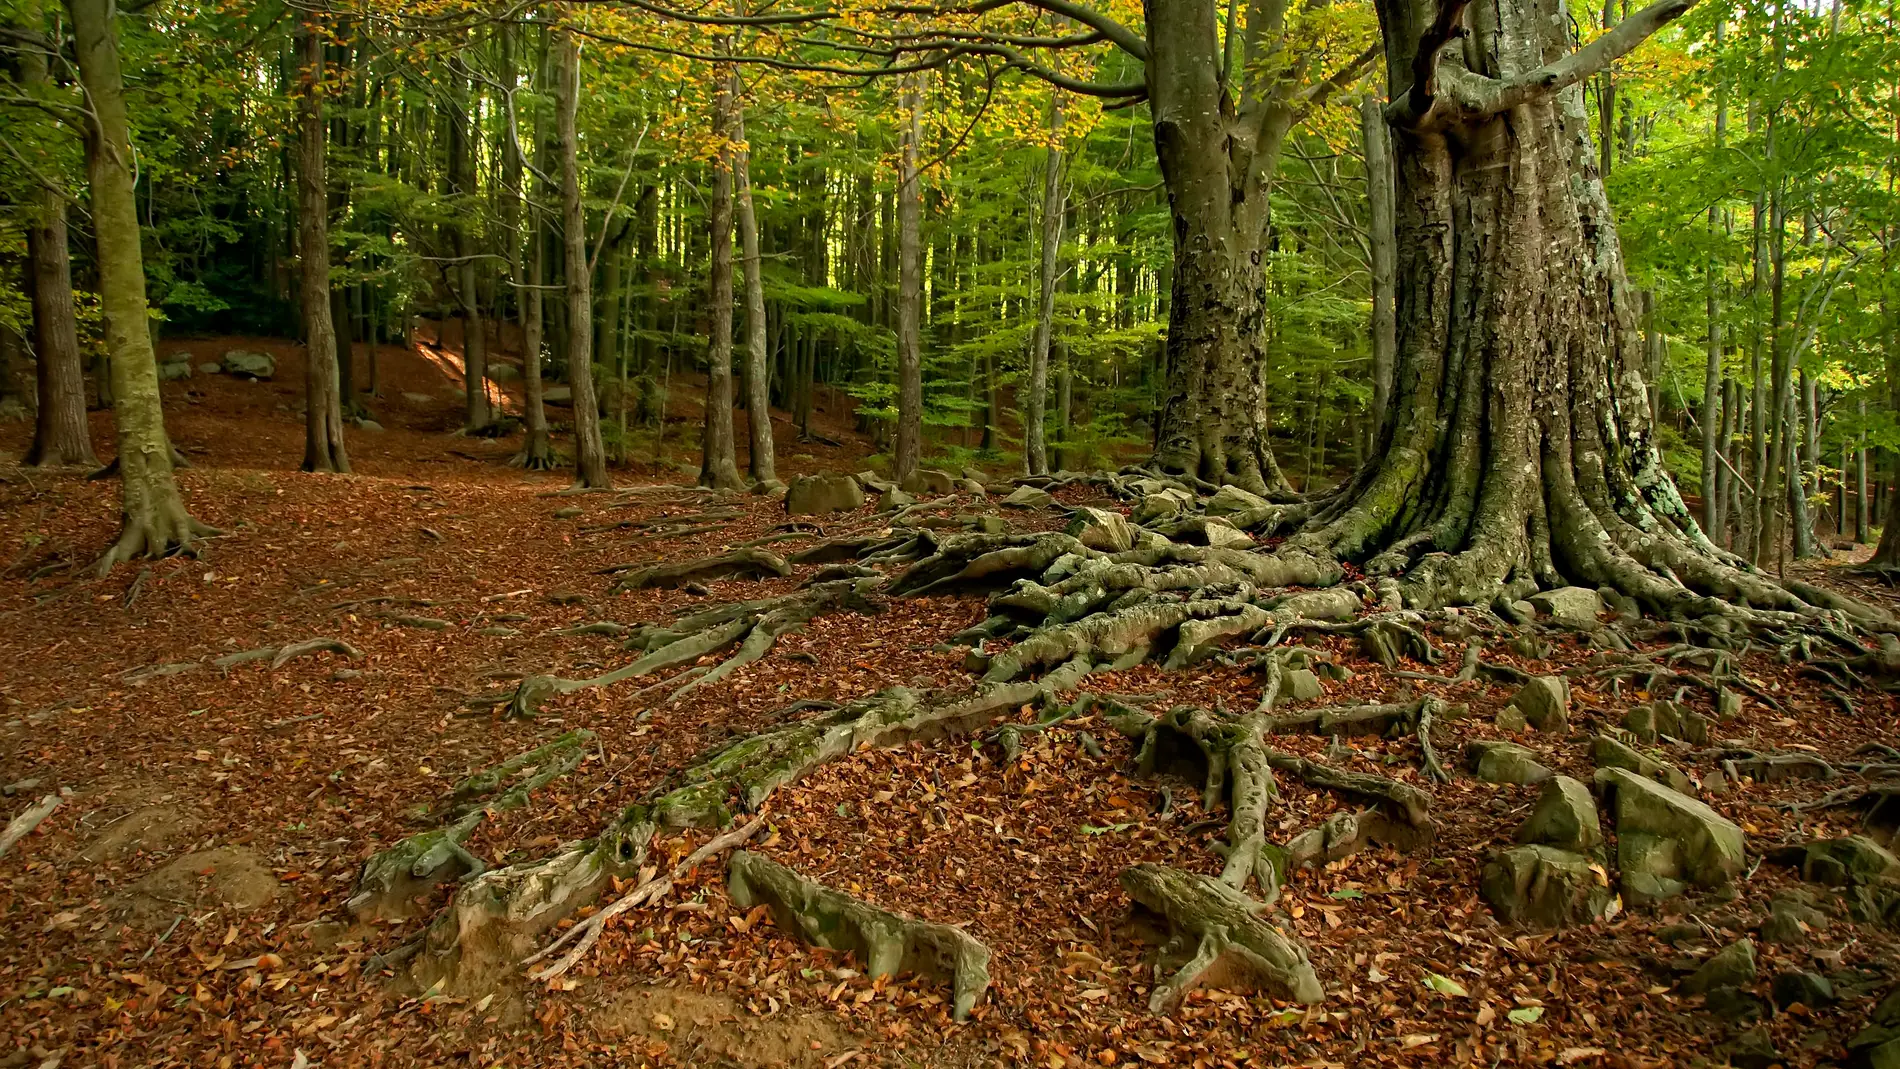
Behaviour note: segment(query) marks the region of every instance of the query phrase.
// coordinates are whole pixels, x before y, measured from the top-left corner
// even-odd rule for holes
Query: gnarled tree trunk
[[[172,448],[165,430],[155,358],[150,331],[133,176],[130,131],[110,0],[69,0],[78,67],[93,113],[86,129],[86,152],[97,247],[98,272],[109,354],[124,526],[120,537],[98,563],[102,574],[115,563],[143,555],[158,556],[189,547],[191,540],[212,530],[187,513],[173,474]]]

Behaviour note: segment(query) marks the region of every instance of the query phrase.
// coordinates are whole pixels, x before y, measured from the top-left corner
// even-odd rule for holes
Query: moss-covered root
[[[1169,1012],[1195,987],[1204,985],[1265,990],[1276,996],[1308,1004],[1320,1002],[1324,994],[1304,947],[1265,919],[1263,904],[1222,881],[1151,862],[1126,868],[1119,879],[1142,918],[1157,921],[1169,935],[1163,957],[1190,953],[1184,964],[1165,981],[1155,985],[1150,998],[1150,1010],[1160,1015]]]
[[[749,851],[738,851],[728,863],[729,891],[734,904],[742,909],[766,904],[780,929],[812,945],[859,954],[868,974],[874,978],[909,971],[947,982],[952,987],[954,1019],[964,1021],[988,988],[990,950],[972,936],[956,927],[912,919],[865,903],[794,872],[789,868]]]
[[[619,813],[593,838],[570,843],[551,856],[483,873],[463,883],[448,908],[432,922],[422,950],[411,963],[411,977],[420,988],[439,982],[454,993],[479,989],[534,952],[537,939],[558,921],[597,898],[612,877],[627,878],[645,861],[651,839],[660,828],[710,828],[730,825],[736,810],[758,812],[772,792],[822,764],[866,747],[884,747],[978,729],[1027,703],[1038,701],[1050,682],[988,687],[974,694],[921,693],[897,687],[728,744],[664,781],[646,800]],[[1064,679],[1079,673],[1050,673]]]
[[[752,548],[690,561],[662,563],[628,572],[621,577],[614,587],[615,592],[651,588],[677,588],[691,582],[701,582],[736,577],[757,578],[790,576],[792,572],[790,565],[782,558],[765,550]]]
[[[414,915],[418,899],[442,883],[483,873],[488,866],[466,849],[465,842],[489,815],[525,806],[534,791],[578,766],[595,735],[585,729],[567,732],[546,744],[465,778],[454,790],[444,806],[441,826],[408,837],[372,856],[364,865],[346,907],[363,920],[402,919]],[[520,779],[503,792],[503,786],[519,775]]]

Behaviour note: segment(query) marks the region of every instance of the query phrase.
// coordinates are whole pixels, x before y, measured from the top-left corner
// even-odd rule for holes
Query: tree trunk
[[[1024,458],[1027,474],[1038,475],[1049,472],[1045,419],[1050,348],[1058,274],[1058,258],[1064,219],[1064,156],[1062,148],[1063,105],[1061,91],[1052,91],[1048,128],[1050,142],[1046,154],[1040,235],[1039,301],[1030,358],[1029,381],[1024,402]]]
[[[1369,259],[1372,312],[1370,339],[1373,360],[1370,445],[1374,450],[1381,447],[1396,360],[1395,250],[1393,169],[1391,134],[1383,113],[1384,102],[1378,94],[1369,94],[1362,105],[1362,127],[1368,195]]]
[[[592,367],[591,332],[587,329],[592,301],[576,127],[579,89],[579,44],[573,33],[563,30],[557,33],[557,59],[556,84],[566,287],[567,362],[575,423],[577,477],[573,487],[590,489],[609,488]]]
[[[148,311],[133,174],[133,153],[110,0],[68,0],[79,72],[93,114],[86,130],[86,155],[96,239],[98,278],[110,356],[123,517],[123,532],[98,563],[101,575],[117,562],[189,549],[192,539],[212,531],[187,513],[173,475],[172,448],[164,427],[155,356],[147,326]]]
[[[449,144],[449,189],[455,200],[455,220],[450,223],[453,253],[457,260],[455,289],[462,321],[465,392],[465,428],[472,431],[486,426],[491,420],[486,392],[486,325],[481,306],[474,246],[467,217],[477,209],[476,181],[471,160],[473,120],[461,75],[454,75],[455,85],[448,104]]]
[[[709,214],[710,239],[709,300],[711,331],[708,348],[708,373],[703,426],[700,484],[719,489],[732,489],[743,485],[736,466],[731,368],[733,304],[732,266],[734,113],[736,97],[732,71],[722,69],[717,76],[719,80],[714,109],[714,137],[721,143],[713,167]]]
[[[745,275],[746,337],[745,370],[749,440],[749,477],[765,488],[778,484],[770,406],[770,373],[767,361],[766,315],[759,230],[752,193],[749,149],[741,147],[734,150],[734,177],[737,201],[737,218]],[[746,144],[743,103],[735,97],[733,107],[735,140],[740,147]]]
[[[320,8],[306,13],[296,32],[302,67],[297,102],[299,127],[298,206],[300,257],[300,285],[305,341],[306,449],[301,467],[306,472],[347,473],[350,469],[343,433],[338,355],[347,345],[339,340],[334,311],[339,292],[330,283],[328,224],[329,202],[326,162],[327,131],[322,98],[325,76],[325,39]]]
[[[898,259],[898,293],[896,315],[897,353],[897,421],[893,470],[899,483],[920,465],[922,444],[921,295],[922,288],[920,143],[923,102],[923,72],[909,74],[901,99],[899,179],[896,200]]]

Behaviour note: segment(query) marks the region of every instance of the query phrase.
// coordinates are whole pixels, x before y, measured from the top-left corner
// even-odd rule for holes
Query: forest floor
[[[379,956],[418,934],[427,919],[358,926],[343,907],[365,858],[417,829],[410,815],[470,773],[581,727],[597,737],[581,767],[483,826],[468,845],[491,863],[527,859],[598,830],[617,810],[717,743],[770,726],[793,699],[851,699],[895,685],[967,687],[971,678],[947,639],[987,615],[980,596],[906,598],[877,615],[824,614],[760,661],[676,704],[647,704],[634,682],[555,699],[531,720],[470,714],[464,699],[527,674],[590,675],[626,661],[614,639],[553,633],[588,621],[657,622],[711,603],[787,591],[809,575],[614,595],[603,567],[700,557],[764,535],[785,518],[775,499],[678,491],[553,497],[570,476],[505,468],[517,442],[461,438],[454,368],[390,346],[382,356],[381,432],[349,431],[354,477],[302,475],[297,348],[250,338],[162,345],[210,361],[226,348],[268,349],[280,362],[275,382],[200,375],[165,387],[171,433],[197,467],[180,474],[194,514],[222,530],[200,558],[146,562],[95,580],[86,567],[115,535],[116,484],[0,467],[0,814],[10,817],[50,791],[72,794],[0,863],[0,1066],[293,1065],[873,1065],[1717,1065],[1741,1028],[1677,989],[1681,977],[1731,940],[1754,933],[1797,873],[1756,864],[1734,898],[1696,894],[1553,935],[1502,928],[1477,892],[1486,852],[1510,844],[1537,788],[1421,779],[1415,739],[1347,738],[1328,760],[1432,789],[1436,838],[1409,854],[1373,849],[1292,878],[1280,905],[1310,950],[1327,998],[1311,1008],[1205,989],[1169,1018],[1147,1012],[1151,950],[1134,936],[1117,874],[1139,860],[1217,873],[1210,842],[1224,830],[1185,781],[1134,778],[1128,740],[1087,718],[1035,735],[1015,761],[969,735],[853,753],[771,796],[768,829],[750,848],[875,904],[965,928],[993,950],[989,994],[968,1023],[952,1023],[942,986],[919,978],[867,980],[848,956],[809,948],[728,899],[720,863],[707,862],[658,904],[624,915],[583,963],[551,987],[511,982],[487,997],[422,996],[392,984]],[[1837,918],[1796,946],[1759,940],[1759,995],[1786,969],[1829,974],[1837,1002],[1767,1011],[1766,1033],[1790,1066],[1832,1063],[1900,973],[1895,933]],[[1759,749],[1811,752],[1839,765],[1865,742],[1897,743],[1895,703],[1884,693],[1855,693],[1855,716],[1767,651],[1742,662],[1762,694],[1716,730]],[[1589,739],[1648,695],[1595,682],[1583,644],[1561,639],[1542,662],[1491,649],[1485,656],[1541,674],[1573,672],[1571,730],[1525,739],[1554,770],[1590,779]],[[1354,677],[1325,684],[1329,703],[1435,694],[1470,707],[1437,734],[1441,754],[1491,736],[1510,686],[1401,679],[1340,639],[1322,643]],[[1708,802],[1747,831],[1752,865],[1768,848],[1856,830],[1841,811],[1786,809],[1840,784],[1794,781],[1740,784]],[[1251,707],[1259,678],[1213,661],[1172,673],[1151,665],[1088,678],[1088,689]],[[862,470],[869,449],[834,412],[821,431],[843,446],[781,443],[781,473]],[[1338,811],[1337,797],[1289,779],[1269,819],[1286,836]],[[359,650],[214,668],[211,658],[323,635]],[[888,523],[869,506],[822,520],[823,533],[772,545],[780,553]],[[654,537],[621,524],[715,510],[725,516],[691,538]],[[1060,528],[1062,510],[1001,510],[1016,530]],[[682,481],[673,468],[615,472],[623,487]],[[20,426],[0,426],[0,456],[17,457],[25,440]],[[1275,743],[1317,757],[1328,740],[1290,737]],[[680,857],[707,836],[691,831],[660,844]],[[998,511],[969,498],[944,512]],[[1886,596],[1824,567],[1830,581]]]

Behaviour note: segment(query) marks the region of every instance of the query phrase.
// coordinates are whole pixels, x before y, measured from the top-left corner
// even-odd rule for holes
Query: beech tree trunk
[[[736,488],[742,484],[737,470],[733,420],[732,349],[733,289],[732,279],[733,177],[733,114],[736,103],[732,72],[721,71],[716,95],[713,134],[722,144],[713,162],[709,217],[710,234],[709,305],[711,328],[708,350],[708,374],[702,440],[701,485],[722,489]]]
[[[481,305],[474,245],[466,217],[450,223],[453,255],[457,258],[455,289],[462,319],[465,390],[465,428],[471,431],[486,426],[491,420],[486,392],[486,324]],[[449,191],[458,199],[457,215],[474,212],[476,184],[472,162],[472,121],[460,74],[455,76],[453,95],[449,103],[449,154],[448,169]]]
[[[325,50],[320,9],[306,13],[297,30],[297,45],[302,66],[297,104],[299,125],[298,212],[300,255],[300,287],[305,340],[306,450],[300,467],[307,472],[347,473],[350,469],[343,432],[338,354],[341,345],[333,315],[336,293],[330,285],[328,223],[329,201],[326,173],[327,132],[323,106]]]
[[[1061,90],[1054,90],[1051,97],[1048,132],[1050,143],[1046,154],[1040,234],[1039,297],[1036,323],[1030,356],[1029,382],[1024,403],[1024,458],[1027,474],[1046,474],[1049,470],[1046,422],[1050,350],[1058,272],[1058,258],[1064,219],[1063,169],[1064,159],[1060,140],[1063,121]]]
[[[85,373],[76,332],[67,230],[67,203],[59,191],[45,187],[36,192],[37,210],[28,219],[26,280],[32,307],[37,403],[35,435],[23,461],[28,465],[51,467],[70,465],[99,466],[90,438],[86,409]],[[46,56],[37,48],[25,47],[16,52],[21,81],[29,92],[49,82]],[[28,6],[22,25],[29,33],[40,34],[43,22],[37,2]]]
[[[923,102],[922,71],[909,75],[901,99],[899,179],[896,200],[898,259],[898,292],[896,314],[897,354],[897,419],[893,469],[900,482],[919,467],[922,447],[921,294],[922,287],[920,145]]]
[[[612,486],[607,474],[598,405],[592,371],[592,340],[589,328],[592,299],[578,154],[577,119],[579,84],[579,43],[571,31],[557,31],[556,93],[558,114],[557,131],[561,161],[561,190],[567,305],[567,361],[575,423],[577,477],[573,486],[590,490]]]
[[[1383,100],[1376,94],[1369,94],[1361,107],[1362,131],[1368,192],[1370,289],[1372,308],[1370,338],[1373,365],[1370,445],[1374,450],[1381,446],[1396,364],[1397,330],[1395,292],[1396,255],[1394,225],[1394,186],[1391,133],[1383,113]]]
[[[193,539],[212,531],[187,513],[174,477],[171,445],[165,431],[155,356],[147,322],[149,318],[132,168],[133,157],[111,0],[68,0],[80,77],[92,108],[92,121],[86,125],[86,152],[92,216],[97,237],[97,269],[109,354],[123,514],[123,532],[97,565],[102,575],[118,562],[142,556],[159,556],[189,548]]]
[[[766,315],[759,231],[749,173],[750,154],[748,148],[740,147],[734,150],[734,177],[737,201],[737,217],[745,275],[746,345],[744,366],[749,438],[748,476],[757,484],[769,486],[777,483],[774,442],[770,410],[770,375],[767,344]],[[743,102],[737,98],[737,85],[733,107],[735,143],[743,147],[746,143]]]

